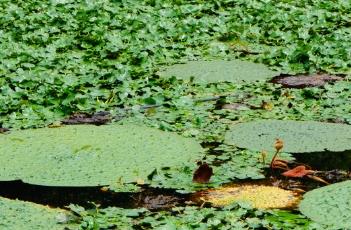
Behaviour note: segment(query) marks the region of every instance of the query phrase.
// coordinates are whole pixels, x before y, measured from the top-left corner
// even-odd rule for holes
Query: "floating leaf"
[[[330,82],[336,81],[344,79],[342,77],[334,76],[326,74],[315,74],[310,76],[306,75],[290,76],[279,76],[272,80],[272,82],[280,84],[284,86],[284,87],[295,88],[316,87],[322,86],[329,82]]]
[[[58,209],[49,208],[45,206],[39,205],[33,203],[16,200],[12,200],[0,197],[0,223],[1,229],[25,229],[46,230],[48,229],[57,230],[67,229],[64,227],[71,227],[66,223],[70,221],[70,215],[67,211]]]
[[[300,211],[305,215],[314,221],[318,223],[328,226],[324,229],[349,229],[351,225],[351,180],[342,182],[330,185],[307,192],[304,196],[302,201],[299,206]]]
[[[294,121],[272,120],[262,120],[258,121],[236,124],[225,134],[225,142],[239,147],[259,151],[264,150],[272,151],[276,150],[272,146],[272,141],[277,138],[284,140],[284,152],[297,153],[320,152],[328,151],[339,152],[347,150],[351,150],[351,125],[327,123],[311,121]]]
[[[270,79],[279,74],[279,73],[270,70],[265,66],[261,64],[253,63],[245,61],[237,60],[227,61],[219,60],[214,61],[192,61],[185,64],[177,64],[166,68],[165,70],[158,73],[161,77],[170,77],[174,76],[178,78],[188,80],[193,76],[195,82],[218,82],[222,81],[233,82],[252,82],[254,81]]]
[[[199,162],[199,166],[196,170],[193,175],[193,182],[200,183],[208,183],[210,179],[213,174],[213,169],[206,163]]]
[[[281,208],[294,207],[299,200],[299,196],[291,191],[286,190],[276,187],[257,184],[251,184],[247,183],[245,184],[236,184],[226,187],[215,189],[211,189],[204,191],[198,193],[196,199],[212,203],[212,205],[217,206],[222,206],[229,205],[235,202],[242,201],[246,201],[252,204],[253,207],[266,209],[267,208]]]
[[[102,126],[81,125],[77,126],[67,126],[56,128],[46,128],[30,130],[14,131],[7,135],[0,135],[0,158],[2,162],[7,162],[0,167],[0,180],[7,181],[19,179],[27,183],[51,186],[88,186],[109,185],[122,187],[127,183],[136,182],[142,180],[146,181],[148,175],[158,168],[179,166],[186,162],[193,162],[201,158],[202,148],[197,142],[191,139],[185,138],[173,133],[164,132],[156,129],[133,125],[106,125]]]
[[[307,170],[305,166],[298,166],[290,170],[283,173],[282,174],[283,176],[290,177],[301,177],[305,176],[314,172],[313,170]]]

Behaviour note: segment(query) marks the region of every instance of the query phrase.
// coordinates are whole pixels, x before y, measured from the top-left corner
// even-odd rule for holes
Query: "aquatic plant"
[[[79,125],[77,126],[65,126],[57,128],[48,128],[14,131],[0,137],[0,158],[2,162],[7,162],[0,167],[0,180],[4,181],[17,180],[33,184],[52,186],[90,186],[111,185],[116,189],[124,189],[127,183],[134,183],[147,180],[149,175],[158,169],[180,166],[185,162],[194,162],[202,156],[202,148],[197,142],[189,138],[185,138],[176,134],[136,125],[107,125],[101,126]],[[191,173],[188,178],[191,182]]]
[[[224,81],[231,82],[250,82],[254,81],[271,79],[276,76],[280,73],[269,70],[269,68],[261,64],[238,60],[227,61],[219,60],[213,61],[194,61],[188,62],[184,64],[177,64],[168,67],[157,73],[162,77],[170,77],[174,76],[180,79],[190,80],[193,76],[195,82],[207,82],[207,83]]]

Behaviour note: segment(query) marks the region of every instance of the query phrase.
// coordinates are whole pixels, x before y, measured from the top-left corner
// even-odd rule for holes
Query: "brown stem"
[[[270,168],[272,171],[273,167],[273,164],[277,156],[280,151],[278,150],[277,150],[272,159],[270,164]]]

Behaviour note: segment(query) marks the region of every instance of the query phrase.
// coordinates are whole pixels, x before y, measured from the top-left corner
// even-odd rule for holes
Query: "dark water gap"
[[[298,153],[292,154],[293,156],[296,160],[296,162],[300,162],[308,165],[315,170],[323,171],[336,170],[336,169],[350,171],[351,169],[351,150],[347,150],[349,151],[335,152],[326,151],[322,152],[302,153]]]
[[[131,208],[139,208],[143,207],[152,210],[166,210],[176,206],[184,206],[186,201],[189,199],[189,195],[176,193],[174,190],[166,189],[158,189],[143,187],[140,192],[133,193],[129,192],[122,192],[118,193],[110,191],[103,191],[102,187],[53,187],[27,184],[20,181],[10,181],[6,182],[0,182],[0,196],[10,199],[15,199],[32,202],[38,204],[47,205],[51,207],[65,208],[67,206],[71,204],[79,205],[85,208],[92,208],[97,205],[102,208],[110,207]]]

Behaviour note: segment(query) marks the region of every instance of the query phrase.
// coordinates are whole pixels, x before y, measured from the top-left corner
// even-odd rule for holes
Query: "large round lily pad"
[[[22,229],[45,230],[49,229],[56,230],[61,230],[67,227],[74,227],[64,223],[69,220],[69,214],[66,210],[55,209],[49,208],[45,206],[39,205],[33,203],[16,200],[12,200],[0,197],[0,229],[18,229],[18,230]]]
[[[311,191],[305,194],[303,199],[299,206],[300,211],[305,215],[318,223],[328,226],[328,229],[349,229],[351,225],[351,181],[346,181],[319,188]]]
[[[0,136],[0,159],[2,163],[0,167],[0,181],[19,179],[27,183],[51,186],[91,186],[121,184],[145,180],[155,169],[182,165],[185,162],[194,161],[200,158],[202,151],[201,146],[194,140],[182,137],[176,134],[165,132],[155,129],[133,125],[110,125],[100,126],[81,125],[77,126],[68,126],[57,128],[47,128],[18,131],[14,131],[9,134]]]
[[[245,148],[258,151],[265,150],[270,151],[274,151],[274,143],[276,138],[282,139],[284,143],[283,151],[292,153],[321,152],[328,151],[335,152],[339,152],[347,150],[351,150],[351,127],[350,125],[308,121],[294,121],[272,120],[263,120],[254,122],[240,123],[235,125],[225,134],[225,143],[235,145],[241,148]]]
[[[265,80],[273,78],[275,76],[279,75],[279,73],[270,70],[262,64],[253,63],[245,61],[235,60],[229,61],[219,60],[214,61],[191,61],[185,64],[176,64],[167,68],[157,73],[162,77],[170,77],[174,76],[180,79],[188,80],[193,76],[195,82],[208,82],[208,83],[224,81],[231,82],[251,82],[261,80]]]

